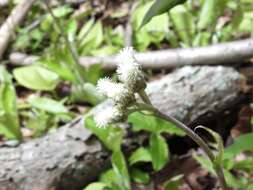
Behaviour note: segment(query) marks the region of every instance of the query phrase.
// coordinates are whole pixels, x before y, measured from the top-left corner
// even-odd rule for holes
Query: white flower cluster
[[[134,56],[134,49],[131,47],[127,47],[120,51],[119,57],[119,62],[117,72],[120,83],[113,82],[112,80],[108,78],[100,79],[97,84],[97,88],[99,92],[114,101],[114,106],[110,107],[95,115],[94,119],[98,127],[105,127],[109,124],[122,121],[125,117],[129,106],[135,103],[135,93],[139,91],[141,88],[145,88],[145,83],[143,75],[141,69],[140,64],[136,60]]]
[[[94,116],[94,120],[96,123],[97,127],[98,127],[102,128],[107,126],[108,125],[114,122],[118,122],[123,117],[122,112],[118,107],[114,106],[112,107],[108,107],[104,110],[98,113]]]
[[[117,73],[120,81],[124,83],[127,87],[135,92],[142,88],[143,83],[144,79],[142,71],[140,65],[136,60],[134,56],[134,51],[133,47],[127,47],[123,49],[122,49],[118,57],[119,60],[117,61],[121,64],[118,64],[118,66]]]

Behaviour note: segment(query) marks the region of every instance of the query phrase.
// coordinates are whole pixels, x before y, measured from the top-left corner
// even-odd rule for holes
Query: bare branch
[[[32,5],[36,0],[22,0],[12,11],[8,18],[7,19],[2,25],[0,29],[0,60],[1,60],[4,53],[13,34],[15,29],[23,20],[26,14]]]
[[[180,66],[191,65],[201,65],[218,64],[231,63],[251,58],[253,57],[253,39],[244,40],[212,45],[204,47],[191,48],[175,49],[163,50],[151,52],[139,53],[136,54],[136,58],[141,64],[143,68],[150,69],[166,69]],[[81,57],[80,62],[84,67],[97,63],[101,63],[105,69],[115,69],[118,62],[119,61],[116,56],[107,56],[105,57]]]
[[[148,69],[165,69],[188,65],[207,65],[228,64],[249,59],[253,57],[253,39],[247,39],[238,41],[230,42],[202,47],[193,48],[173,49],[163,50],[141,53],[136,53],[136,58],[141,64],[143,68]],[[80,64],[85,67],[88,67],[93,64],[101,63],[106,70],[110,70],[115,69],[118,62],[119,61],[116,56],[107,56],[103,57],[80,57],[79,60]],[[24,54],[16,53],[12,53],[10,56],[11,63],[18,65],[28,64],[32,64],[36,60],[34,55],[31,60],[29,56]]]

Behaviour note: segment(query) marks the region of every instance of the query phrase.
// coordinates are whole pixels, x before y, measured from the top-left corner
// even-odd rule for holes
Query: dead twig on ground
[[[247,39],[238,41],[230,42],[202,47],[191,48],[173,49],[154,51],[142,53],[136,53],[136,58],[143,68],[148,69],[166,69],[188,65],[207,65],[228,64],[237,62],[249,59],[253,57],[253,39]],[[94,64],[101,63],[105,70],[109,70],[116,69],[116,66],[119,61],[116,56],[105,56],[103,57],[80,57],[79,61],[82,66],[87,67]],[[31,64],[40,57],[30,56],[25,54],[15,53],[10,54],[10,60],[12,64],[18,65]]]
[[[6,49],[14,31],[18,25],[22,22],[26,14],[30,8],[36,0],[22,0],[12,11],[11,13],[6,20],[2,25],[0,28],[0,61]]]

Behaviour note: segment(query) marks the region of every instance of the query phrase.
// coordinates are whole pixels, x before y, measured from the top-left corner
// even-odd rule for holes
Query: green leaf
[[[253,181],[249,182],[249,185],[248,185],[246,190],[253,190]]]
[[[185,6],[181,5],[178,6],[171,10],[170,14],[169,14],[175,31],[178,35],[179,37],[185,45],[190,46],[192,45],[192,39],[194,35],[195,29],[194,21],[193,17],[189,11],[187,10]]]
[[[252,170],[253,166],[253,158],[249,158],[251,157],[248,158],[240,161],[234,162],[233,163],[233,167],[231,168],[238,170],[243,170],[249,172]]]
[[[150,180],[150,178],[148,174],[149,173],[146,173],[138,169],[133,168],[132,170],[131,168],[131,172],[130,174],[132,179],[137,183],[144,184],[148,184]]]
[[[151,155],[148,149],[146,149],[142,147],[139,148],[133,152],[129,158],[129,164],[132,165],[138,162],[151,162],[152,160]]]
[[[68,109],[61,103],[52,99],[44,97],[32,97],[28,99],[29,104],[34,107],[41,110],[51,113],[55,114],[68,113]]]
[[[97,48],[102,44],[103,40],[103,30],[102,23],[99,21],[95,23],[93,27],[89,29],[87,33],[81,40],[80,45],[81,55],[89,54],[91,51]]]
[[[12,82],[11,76],[3,66],[0,66],[0,134],[3,134],[6,138],[13,139],[13,138],[18,139],[22,139],[22,135],[20,129],[18,115],[16,101],[16,92]]]
[[[200,13],[199,20],[197,24],[198,29],[201,30],[210,27],[210,26],[213,27],[217,24],[216,23],[218,16],[222,14],[224,10],[227,0],[205,0]]]
[[[171,9],[177,5],[182,4],[186,2],[186,0],[156,0],[149,10],[148,11],[145,16],[142,22],[141,26],[143,26],[149,22],[153,17],[167,12]]]
[[[92,19],[88,20],[85,24],[86,25],[83,25],[79,32],[77,37],[78,41],[80,41],[84,39],[88,34],[94,24],[94,19]]]
[[[157,45],[158,46],[159,46],[161,41],[165,39],[166,36],[169,32],[169,19],[168,14],[164,14],[156,17],[154,18],[148,23],[140,29],[139,27],[140,27],[142,20],[145,15],[145,14],[151,6],[153,2],[149,2],[144,4],[140,4],[133,13],[132,16],[131,21],[135,32],[132,34],[134,34],[133,38],[134,42],[135,45],[138,50],[143,51],[152,43]]]
[[[54,121],[54,116],[46,113],[46,112],[39,110],[34,110],[33,108],[32,112],[26,112],[29,118],[26,122],[25,127],[33,130],[33,136],[35,137],[39,137],[45,134],[50,129],[54,127],[56,127],[55,120]]]
[[[150,137],[150,143],[149,141],[150,147],[150,151],[152,160],[152,164],[155,171],[159,171],[161,169],[165,166],[169,159],[169,152],[168,147],[166,141],[161,135],[153,133]]]
[[[218,153],[215,157],[215,164],[221,165],[223,160],[224,150],[223,141],[220,135],[214,131],[206,127],[200,126],[199,126],[194,129],[195,132],[198,129],[203,129],[209,133],[214,139],[216,142],[215,147],[218,151]]]
[[[104,96],[103,96],[99,93],[98,92],[96,88],[93,84],[86,82],[85,84],[77,85],[73,85],[71,89],[71,93],[72,97],[75,101],[88,102],[92,104],[92,105],[96,105],[104,100]]]
[[[253,133],[249,133],[249,134],[242,135],[236,139],[235,139],[234,143],[226,148],[224,154],[224,158],[227,159],[232,159],[233,157],[241,152],[249,150],[250,151],[252,151],[253,149],[253,145],[252,141],[253,137]]]
[[[85,188],[83,189],[85,190],[105,190],[107,186],[105,183],[99,182],[95,182],[90,184]]]
[[[200,32],[194,37],[193,44],[191,44],[195,47],[203,46],[207,46],[209,43],[210,37],[211,39],[211,34],[208,32]]]
[[[57,74],[42,67],[38,66],[25,66],[15,69],[13,72],[15,79],[23,86],[30,89],[37,90],[47,90],[49,91],[55,89],[55,88],[59,82],[59,78]]]
[[[75,72],[73,71],[75,66],[74,67],[75,63],[73,60],[73,58],[71,55],[69,51],[66,47],[61,47],[63,48],[52,48],[48,51],[52,52],[49,54],[37,61],[37,63],[42,65],[59,75],[62,79],[67,80],[73,83],[76,83],[77,81],[77,77]],[[54,56],[51,55],[53,54]]]
[[[238,179],[234,176],[227,170],[223,170],[226,182],[227,182],[228,186],[233,188],[234,189],[246,189],[244,188],[246,184],[246,179],[242,179],[244,178],[242,177],[239,179]]]
[[[180,136],[184,136],[185,134],[183,131],[172,124],[166,121],[151,115],[145,115],[139,112],[134,112],[136,113],[132,113],[128,118],[128,122],[133,124],[133,131],[137,131],[144,130],[151,132],[157,133],[166,132],[172,134],[174,134]]]
[[[88,66],[90,67],[85,70],[85,77],[87,80],[87,82],[89,82],[93,84],[96,84],[98,80],[101,76],[102,71],[102,67],[101,64],[94,64],[90,66]]]
[[[199,162],[201,166],[209,171],[210,173],[215,174],[215,172],[213,168],[213,164],[208,158],[201,156],[203,155],[198,155],[195,153],[194,152],[193,156],[196,161],[197,159],[197,162]]]
[[[121,184],[118,184],[118,180],[117,175],[113,169],[110,169],[106,171],[101,174],[99,178],[99,181],[104,183],[108,185],[106,186],[108,186],[110,190],[119,190],[123,189],[123,190],[125,189],[121,187]]]
[[[68,6],[61,6],[53,9],[53,14],[57,17],[59,18],[64,17],[73,11],[73,9],[67,5]],[[48,13],[45,18],[41,23],[40,26],[42,30],[47,31],[50,29],[52,22],[53,24],[53,19],[51,15]]]
[[[123,154],[120,150],[113,152],[111,160],[112,162],[113,169],[117,175],[118,179],[118,183],[121,184],[122,188],[123,186],[125,190],[130,190],[130,179],[127,166],[124,155]]]
[[[85,127],[91,130],[105,145],[109,150],[116,151],[120,150],[121,143],[122,141],[123,133],[122,128],[109,126],[105,128],[98,128],[96,125],[96,124],[91,116],[85,118]]]
[[[181,181],[183,177],[183,175],[178,175],[166,181],[164,186],[164,190],[178,190],[179,188],[180,183],[181,185]]]
[[[76,20],[70,20],[67,25],[66,30],[67,35],[70,42],[74,42],[75,41],[76,33],[76,32],[78,28],[78,24]]]

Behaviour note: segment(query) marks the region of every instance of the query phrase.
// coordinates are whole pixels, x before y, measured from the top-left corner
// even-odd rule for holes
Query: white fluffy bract
[[[113,100],[117,101],[121,99],[121,97],[125,96],[128,92],[128,91],[124,86],[123,84],[119,83],[112,82],[109,78],[103,78],[105,79],[100,79],[97,84],[97,87],[98,91],[109,98],[113,99]]]
[[[103,128],[116,121],[122,117],[122,113],[117,107],[113,106],[114,107],[109,107],[98,113],[94,115],[94,120],[97,126],[97,127],[102,128]]]
[[[122,49],[118,56],[119,62],[117,72],[120,80],[125,83],[128,84],[135,82],[140,76],[142,73],[140,69],[140,65],[136,60],[134,56],[134,51],[133,47],[127,47]]]

